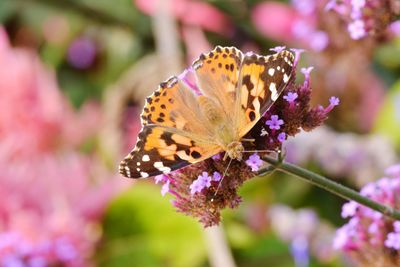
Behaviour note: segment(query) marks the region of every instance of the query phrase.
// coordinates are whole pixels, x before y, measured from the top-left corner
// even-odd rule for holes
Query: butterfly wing
[[[242,137],[250,131],[261,117],[272,105],[277,99],[289,82],[292,77],[294,61],[294,53],[284,50],[273,55],[266,56],[262,56],[252,53],[246,54],[241,65],[239,83],[237,89],[237,95],[235,107],[235,111],[236,125],[239,137]]]
[[[218,153],[221,149],[217,146],[194,138],[191,134],[177,129],[155,125],[146,125],[139,134],[136,146],[120,164],[119,170],[122,175],[129,178],[143,178],[158,175],[163,173],[165,174],[188,165],[204,160]]]
[[[169,172],[187,165],[201,161],[220,152],[220,147],[213,143],[212,132],[212,127],[206,119],[200,109],[199,102],[196,95],[188,88],[186,84],[176,77],[173,77],[165,82],[160,84],[159,88],[152,95],[146,99],[146,103],[141,116],[143,128],[138,137],[137,143],[135,147],[125,158],[120,164],[119,170],[122,175],[131,178],[138,178],[147,177]]]
[[[225,113],[224,116],[226,121],[231,121],[230,126],[233,122],[232,117],[237,93],[236,89],[239,81],[240,68],[243,58],[242,52],[234,47],[224,47],[218,46],[213,50],[207,54],[203,54],[194,62],[192,66],[195,72],[197,80],[197,85],[204,95],[212,99],[221,109]]]

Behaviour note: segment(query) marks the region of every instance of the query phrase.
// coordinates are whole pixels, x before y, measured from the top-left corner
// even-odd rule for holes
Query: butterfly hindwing
[[[261,117],[272,105],[277,99],[291,79],[294,62],[294,56],[292,52],[285,50],[270,56],[262,56],[252,53],[246,54],[242,63],[240,73],[239,91],[236,106],[236,126],[241,138],[250,131]]]
[[[221,151],[217,146],[199,141],[193,140],[188,133],[171,128],[154,125],[146,125],[139,134],[136,146],[121,163],[119,169],[121,174],[129,178],[143,178],[163,174],[206,159]]]

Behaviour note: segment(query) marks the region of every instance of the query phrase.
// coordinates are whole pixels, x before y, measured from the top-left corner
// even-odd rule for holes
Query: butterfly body
[[[120,164],[120,173],[127,177],[134,178],[147,177],[169,172],[187,165],[202,161],[220,152],[226,152],[225,157],[241,160],[244,148],[241,140],[250,130],[273,103],[288,83],[291,76],[294,59],[293,53],[285,50],[270,56],[261,56],[253,53],[245,54],[233,47],[223,47],[217,46],[213,51],[201,56],[193,63],[192,68],[196,78],[195,85],[201,94],[197,94],[193,91],[189,82],[175,76],[160,85],[158,89],[147,99],[141,116],[143,127],[138,139],[136,146]]]

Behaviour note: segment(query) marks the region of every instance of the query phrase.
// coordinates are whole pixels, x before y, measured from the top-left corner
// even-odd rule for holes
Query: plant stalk
[[[320,175],[312,172],[308,170],[302,168],[296,165],[284,162],[279,158],[275,159],[264,155],[263,160],[273,166],[277,170],[299,177],[299,178],[319,187],[339,196],[347,200],[352,200],[381,213],[396,220],[400,220],[400,211],[386,205],[383,205],[363,196],[356,191]],[[269,168],[259,169],[258,175],[263,175],[270,172],[272,170]]]

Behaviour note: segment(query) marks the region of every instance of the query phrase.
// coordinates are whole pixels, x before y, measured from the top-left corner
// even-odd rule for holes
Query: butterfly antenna
[[[230,160],[222,176],[221,180],[220,180],[216,190],[214,194],[214,196],[216,196],[222,183],[223,179],[224,179],[229,168],[231,164],[233,159],[231,157]]]
[[[251,153],[266,152],[274,152],[279,154],[280,152],[281,154],[281,150],[245,150],[241,152],[244,153]]]

